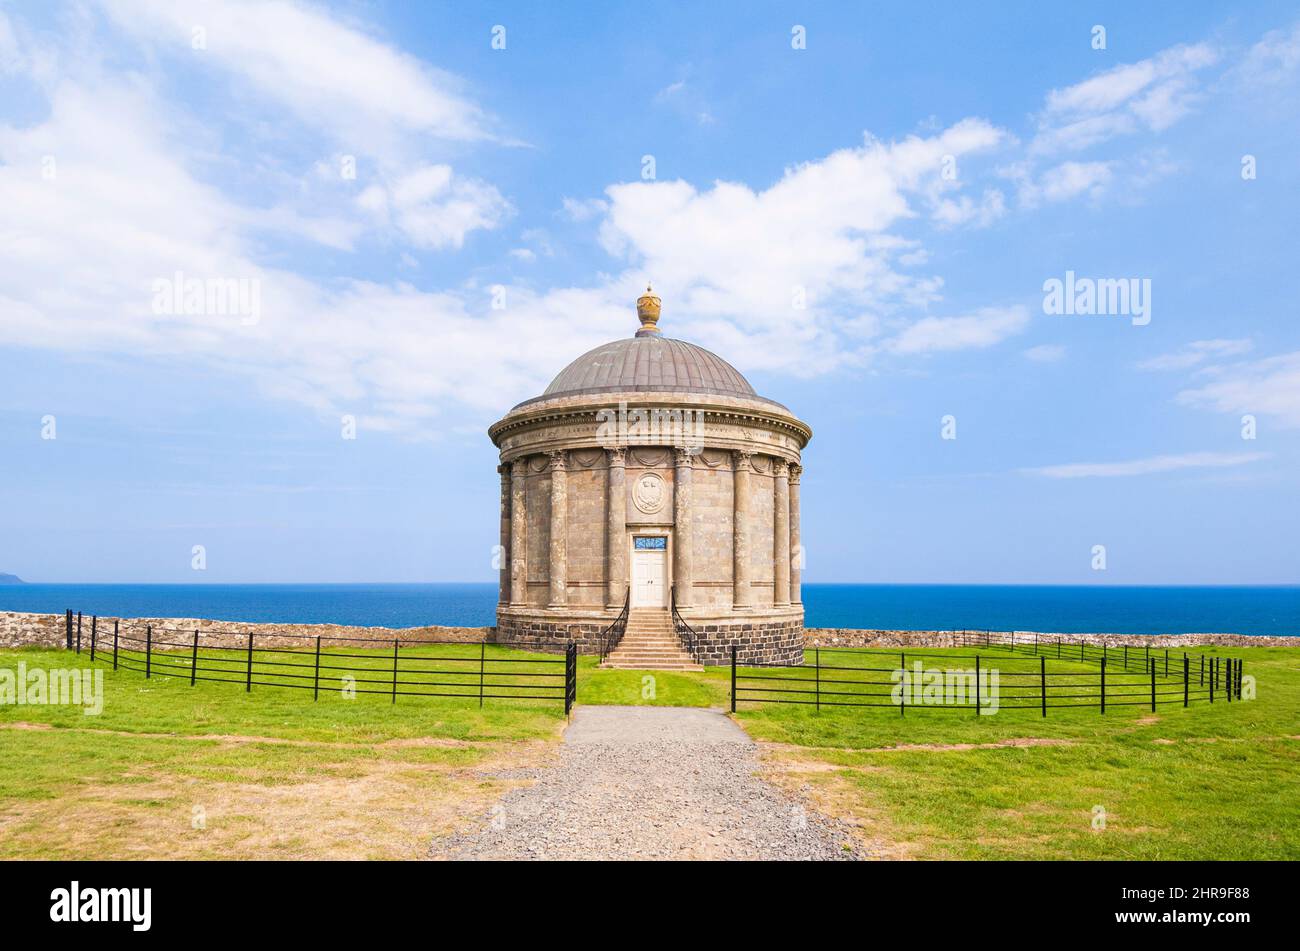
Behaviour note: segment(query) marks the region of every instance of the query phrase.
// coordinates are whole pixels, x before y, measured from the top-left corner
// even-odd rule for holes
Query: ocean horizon
[[[1049,585],[807,584],[803,586],[806,627],[900,630],[974,629],[1148,635],[1195,633],[1300,636],[1300,585],[1254,586],[1089,586]],[[69,609],[88,615],[132,617],[186,617],[250,623],[326,623],[397,628],[429,625],[488,626],[495,623],[497,587],[494,583],[353,584],[24,584],[0,586],[0,610],[60,614]]]

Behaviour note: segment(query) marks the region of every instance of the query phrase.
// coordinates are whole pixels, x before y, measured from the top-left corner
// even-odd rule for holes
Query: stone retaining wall
[[[130,629],[143,631],[145,625],[152,625],[159,640],[181,640],[198,630],[204,647],[243,647],[248,632],[255,633],[258,645],[282,647],[305,645],[319,635],[324,643],[343,638],[372,638],[377,646],[423,640],[505,643],[525,649],[558,650],[572,637],[585,654],[599,649],[596,640],[601,628],[571,625],[497,632],[497,627],[462,627],[430,626],[399,629],[322,624],[254,624],[197,619],[143,618],[129,620]],[[849,629],[800,629],[791,622],[774,622],[770,624],[702,624],[700,628],[705,664],[727,663],[730,643],[739,643],[741,662],[798,663],[800,640],[809,647],[953,647],[961,643],[958,631],[900,631]],[[1063,638],[1067,643],[1116,646],[1139,644],[1157,647],[1229,646],[1234,647],[1300,647],[1300,638],[1230,634],[1199,633],[1179,635],[1129,635],[1099,634],[1037,635],[1045,639]],[[10,648],[31,645],[59,647],[65,643],[65,624],[63,615],[0,612],[0,647]],[[83,648],[89,641],[90,617],[82,619]],[[1017,631],[1016,638],[1023,643],[1034,643],[1035,633]],[[111,637],[111,620],[101,620],[101,636]],[[180,631],[163,633],[162,628]]]
[[[1017,643],[1033,644],[1037,636],[1044,643],[1062,640],[1067,644],[1078,644],[1081,640],[1087,645],[1113,647],[1140,645],[1155,647],[1185,648],[1204,646],[1254,647],[1300,647],[1300,637],[1260,636],[1223,633],[1201,633],[1170,635],[1098,634],[1037,634],[1033,632],[1014,632]],[[804,629],[806,647],[953,647],[962,645],[962,632],[944,631],[913,631],[846,629]],[[1005,642],[1009,635],[1005,632],[995,632],[993,636]],[[969,633],[977,638],[986,632],[979,631]]]
[[[391,646],[394,640],[405,642],[435,640],[474,643],[494,640],[495,628],[431,626],[398,629],[327,624],[259,624],[183,618],[133,618],[122,620],[121,632],[143,637],[146,624],[153,627],[155,641],[174,641],[188,643],[195,629],[199,632],[201,647],[236,647],[245,646],[247,633],[254,633],[257,646],[286,647],[314,645],[314,638],[320,636],[324,645],[348,639],[366,638],[375,640],[373,645],[359,644],[353,646]],[[64,616],[0,612],[0,647],[32,646],[63,647],[66,635]],[[99,618],[99,644],[111,644],[113,619]],[[84,650],[89,643],[91,617],[82,617],[82,645]]]

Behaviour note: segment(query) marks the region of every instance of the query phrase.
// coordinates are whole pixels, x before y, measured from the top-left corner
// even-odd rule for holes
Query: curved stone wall
[[[811,432],[785,408],[766,400],[684,394],[601,394],[523,403],[490,429],[501,458],[500,535],[501,576],[498,623],[507,639],[538,642],[575,639],[584,649],[620,612],[632,581],[633,536],[664,535],[668,578],[682,616],[695,628],[713,627],[716,653],[733,642],[769,660],[796,656],[794,630],[801,629],[800,453]]]

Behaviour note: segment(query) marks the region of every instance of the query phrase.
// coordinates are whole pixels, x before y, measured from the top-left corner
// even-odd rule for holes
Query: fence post
[[[72,613],[71,609],[67,609],[65,613],[65,643],[66,649],[71,650],[73,646],[72,631]]]
[[[79,611],[77,620],[76,637],[75,650],[79,655],[81,651],[81,615]]]
[[[1242,697],[1242,686],[1244,663],[1244,658],[1238,659],[1237,668],[1237,679],[1236,683],[1237,695],[1239,701]]]
[[[1155,661],[1150,659],[1148,664],[1150,676],[1151,704],[1152,713],[1156,711],[1155,668]]]
[[[150,678],[151,674],[151,649],[152,629],[151,625],[146,625],[146,679]]]
[[[318,635],[315,640],[314,682],[313,683],[313,700],[318,701],[320,658],[320,636]]]
[[[1062,642],[1058,636],[1057,640],[1057,644],[1058,650],[1057,654],[1059,659],[1061,658]]]
[[[576,679],[574,675],[574,666],[576,662],[576,642],[571,640],[566,646],[565,655],[564,700],[565,715],[568,716],[571,710],[572,702],[572,687]]]
[[[1211,657],[1210,664],[1209,689],[1209,701],[1212,705],[1214,701],[1215,679],[1215,672],[1214,667],[1215,663],[1215,659]]]
[[[396,703],[397,690],[398,668],[398,658],[399,640],[395,637],[393,651],[393,665],[392,704]],[[482,688],[480,685],[480,706],[482,706]],[[482,674],[480,671],[480,684],[482,681]]]
[[[1232,680],[1232,671],[1234,663],[1233,658],[1226,658],[1226,666],[1223,670],[1224,676],[1224,688],[1226,700],[1230,703],[1233,699]]]
[[[975,680],[975,707],[977,719],[980,713],[980,700],[981,696],[980,687],[980,656],[977,652],[975,656],[976,661]]]
[[[1183,668],[1184,680],[1184,707],[1188,707],[1189,697],[1189,659],[1184,652],[1183,660],[1184,660]]]
[[[900,669],[902,673],[901,683],[906,685],[907,681],[907,675],[905,655],[905,651],[900,651]],[[904,688],[900,693],[901,700],[900,707],[900,716],[905,716],[906,700],[907,690],[905,685]]]
[[[1082,663],[1085,659],[1084,647],[1084,643],[1080,637],[1079,645],[1080,649],[1080,660]]]
[[[253,652],[253,640],[254,636],[252,632],[248,632],[246,671],[246,692],[251,692]]]
[[[97,617],[92,619],[92,626],[90,650],[90,661],[93,663],[95,659],[97,635]]]
[[[731,713],[736,713],[736,659],[737,653],[734,643],[730,648],[731,674],[730,685],[731,683]]]
[[[1164,673],[1167,678],[1169,671],[1169,652],[1167,647],[1165,650],[1165,668]]]
[[[815,675],[816,679],[815,688],[815,692],[816,711],[820,712],[820,669],[819,648],[815,648]]]
[[[1105,699],[1106,677],[1106,658],[1103,656],[1101,667],[1100,686],[1101,684],[1101,699],[1100,703],[1101,709],[1101,713],[1105,714]]]
[[[480,709],[483,705],[484,695],[484,683],[485,653],[485,642],[480,642],[480,671],[479,694],[479,703]],[[566,648],[566,675],[567,673],[567,650]],[[566,683],[566,692],[567,690],[567,681]]]
[[[1035,631],[1034,640],[1035,654],[1037,655],[1039,652],[1039,634]]]
[[[1200,657],[1199,670],[1199,687],[1205,687],[1205,657],[1203,653]]]
[[[194,686],[196,681],[197,661],[197,656],[199,633],[196,628],[193,633],[192,649],[190,686]]]
[[[118,668],[118,629],[119,621],[115,619],[114,624],[113,660],[113,668],[116,672]]]
[[[1047,717],[1047,706],[1045,658],[1040,656],[1040,682],[1041,704],[1041,713],[1043,717]]]
[[[1128,645],[1123,645],[1123,660],[1125,671],[1129,670],[1128,669]]]

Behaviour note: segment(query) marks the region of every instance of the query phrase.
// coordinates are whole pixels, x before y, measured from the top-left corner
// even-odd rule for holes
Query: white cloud
[[[1133,133],[1143,128],[1160,132],[1188,113],[1200,94],[1197,73],[1219,60],[1219,53],[1207,43],[1173,47],[1136,63],[1116,66],[1080,83],[1050,92],[1039,120],[1039,132],[1029,147],[1032,154],[1049,154],[1083,149],[1114,137]]]
[[[1222,412],[1272,417],[1285,428],[1300,428],[1300,351],[1294,351],[1255,361],[1241,362],[1224,366],[1206,366],[1199,372],[1208,382],[1182,391],[1176,396],[1180,404]]]
[[[468,232],[480,229],[493,229],[514,210],[495,187],[480,181],[456,176],[449,165],[438,164],[418,167],[388,183],[368,186],[357,198],[357,204],[384,225],[394,227],[416,247],[438,249],[462,246]]]
[[[1269,453],[1250,452],[1236,453],[1193,452],[1179,455],[1163,455],[1128,461],[1105,463],[1082,463],[1058,465],[1024,469],[1024,473],[1054,478],[1127,477],[1196,468],[1217,468],[1234,467],[1269,458]]]
[[[659,90],[653,99],[656,104],[668,106],[678,113],[703,126],[714,124],[716,120],[703,95],[684,78],[670,84]]]
[[[0,74],[15,73],[23,64],[23,60],[11,22],[2,10],[0,13]]]
[[[895,257],[916,252],[916,244],[889,233],[890,227],[921,214],[921,207],[942,215],[943,202],[962,186],[941,176],[943,160],[992,150],[1004,141],[1004,133],[982,121],[966,120],[933,136],[886,143],[871,141],[789,169],[779,181],[762,191],[738,183],[718,182],[703,191],[683,181],[620,184],[607,189],[609,207],[600,230],[606,250],[629,261],[634,271],[652,279],[665,298],[665,327],[675,311],[693,316],[695,337],[747,365],[814,373],[864,358],[865,352],[840,339],[839,323],[866,312],[915,311],[938,299],[940,280],[900,273]]]
[[[1109,162],[1089,162],[1085,163],[1068,161],[1046,171],[1041,178],[1037,193],[1045,200],[1051,202],[1066,200],[1085,192],[1095,196],[1112,180],[1112,170]]]
[[[1142,361],[1137,365],[1139,369],[1158,371],[1188,369],[1198,365],[1210,358],[1235,356],[1249,352],[1254,344],[1248,337],[1239,339],[1214,339],[1194,341],[1174,352],[1164,354]]]
[[[562,200],[563,213],[571,220],[580,223],[592,220],[603,215],[608,209],[608,203],[600,199],[579,200],[566,197]]]
[[[1063,345],[1049,344],[1043,344],[1026,349],[1023,353],[1024,357],[1034,362],[1045,363],[1059,362],[1065,355],[1066,349]]]
[[[541,295],[524,288],[507,288],[507,308],[494,311],[487,290],[469,283],[447,293],[337,279],[311,279],[267,263],[256,231],[341,227],[334,239],[346,245],[357,222],[299,218],[291,208],[264,212],[242,206],[196,178],[188,165],[193,149],[207,144],[202,131],[181,120],[136,75],[117,79],[87,61],[48,90],[50,110],[44,120],[19,127],[0,124],[0,209],[0,344],[206,364],[251,379],[265,392],[326,412],[356,412],[370,425],[426,432],[432,419],[452,406],[483,414],[537,392],[549,371],[572,356],[571,348],[606,339],[636,293],[632,285],[586,290],[559,288]],[[447,167],[427,166],[385,185],[366,214],[388,214],[419,244],[454,243],[476,214]],[[256,282],[260,295],[259,320],[248,322],[246,313],[191,315],[155,312],[153,284],[178,272],[189,278]],[[42,158],[51,153],[57,161],[54,178],[42,177]]]
[[[118,25],[156,50],[189,57],[195,64],[220,69],[254,88],[259,96],[279,102],[311,126],[328,130],[350,153],[391,154],[413,132],[455,140],[489,138],[488,120],[481,108],[463,95],[458,80],[318,9],[285,0],[252,3],[245,0],[101,0]],[[206,50],[191,50],[191,37],[195,26],[206,31]]]
[[[898,354],[914,354],[975,348],[986,348],[1023,331],[1029,325],[1029,310],[1021,305],[1007,308],[983,308],[973,314],[955,317],[929,317],[916,321],[886,344],[887,349]]]
[[[1300,22],[1287,29],[1271,31],[1252,47],[1236,72],[1241,79],[1255,86],[1266,87],[1290,81],[1300,67]]]

